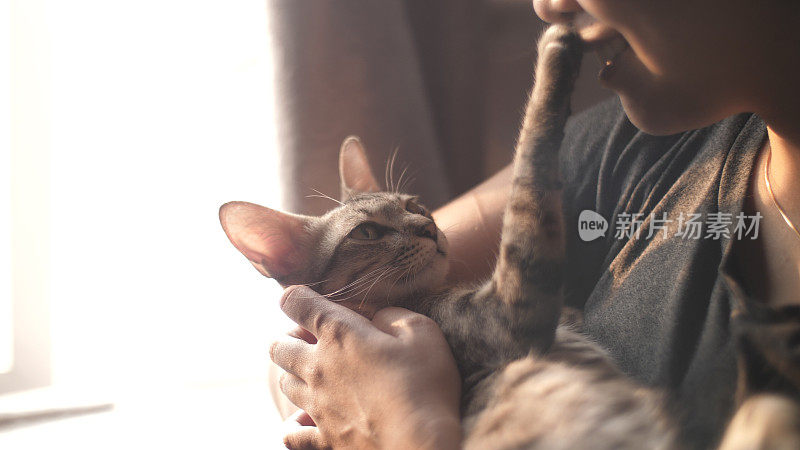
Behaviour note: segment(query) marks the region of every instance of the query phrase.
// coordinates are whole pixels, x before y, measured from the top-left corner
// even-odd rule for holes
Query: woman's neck
[[[749,86],[751,104],[752,108],[768,124],[768,150],[771,154],[770,180],[775,194],[782,206],[793,221],[800,222],[800,85],[797,81],[797,77],[800,72],[800,61],[797,57],[800,52],[800,34],[796,25],[800,19],[800,8],[795,2],[787,3],[778,2],[771,5],[777,8],[770,17],[770,27],[762,32],[758,47],[768,49],[760,52],[754,58],[765,57],[751,76],[755,84]]]
[[[797,141],[786,138],[768,125],[768,139],[759,155],[751,178],[750,193],[746,201],[746,208],[752,214],[761,214],[759,237],[757,241],[746,240],[739,243],[738,262],[746,285],[751,295],[772,306],[800,303],[800,237],[789,227],[780,213],[776,203],[796,227],[800,227],[800,146]],[[768,169],[770,184],[768,189],[765,177]]]
[[[778,133],[772,126],[768,126],[769,148],[767,149],[771,154],[769,174],[771,188],[776,200],[789,218],[796,226],[800,227],[800,140],[794,140]]]

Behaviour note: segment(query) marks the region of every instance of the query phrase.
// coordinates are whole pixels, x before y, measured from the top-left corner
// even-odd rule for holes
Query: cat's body
[[[677,448],[677,435],[660,393],[639,386],[619,371],[604,350],[579,332],[579,326],[562,317],[561,281],[565,255],[558,154],[569,109],[570,96],[581,58],[580,39],[564,27],[551,27],[540,40],[537,80],[529,102],[515,155],[512,189],[504,217],[499,257],[491,279],[479,286],[455,287],[445,286],[447,242],[430,215],[412,196],[395,192],[380,192],[357,139],[350,138],[343,144],[340,159],[343,205],[320,217],[296,216],[241,202],[225,204],[219,214],[229,239],[263,273],[284,285],[308,284],[324,295],[368,316],[387,305],[405,306],[435,320],[448,340],[463,380],[462,410],[465,448],[485,449],[516,448]]]

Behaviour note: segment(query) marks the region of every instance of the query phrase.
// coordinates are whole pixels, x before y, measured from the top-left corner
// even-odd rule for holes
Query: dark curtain
[[[399,147],[394,179],[407,166],[415,181],[406,190],[422,195],[425,203],[434,208],[468,189],[510,162],[520,117],[532,77],[535,42],[543,24],[535,17],[529,0],[267,0],[275,59],[276,107],[284,206],[291,211],[317,214],[330,208],[332,203],[312,196],[314,188],[334,197],[338,194],[337,156],[340,143],[349,134],[361,135],[370,155],[371,163],[380,180],[391,153]],[[585,76],[579,81],[573,109],[580,110],[608,95],[597,88],[594,74],[599,66],[590,58],[584,65]]]

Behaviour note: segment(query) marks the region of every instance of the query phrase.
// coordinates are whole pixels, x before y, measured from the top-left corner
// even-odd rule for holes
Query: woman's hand
[[[461,439],[459,414],[460,380],[452,354],[438,326],[429,318],[401,308],[387,308],[379,311],[371,321],[342,306],[327,300],[307,287],[288,287],[281,300],[281,309],[300,326],[285,339],[273,343],[270,348],[271,359],[286,371],[281,378],[281,389],[292,402],[303,410],[292,418],[297,427],[283,439],[288,448],[319,448],[342,447],[369,448],[457,448]]]

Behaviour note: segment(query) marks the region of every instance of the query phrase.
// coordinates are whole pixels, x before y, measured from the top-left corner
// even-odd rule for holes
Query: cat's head
[[[235,247],[244,254],[261,274],[277,280],[281,285],[307,284],[318,292],[366,315],[409,296],[429,291],[443,284],[448,267],[446,238],[433,221],[430,213],[414,196],[401,193],[381,191],[370,168],[361,142],[356,137],[348,137],[341,147],[339,162],[342,198],[340,206],[321,216],[305,216],[287,213],[246,202],[230,202],[220,208],[220,220],[226,234]]]

